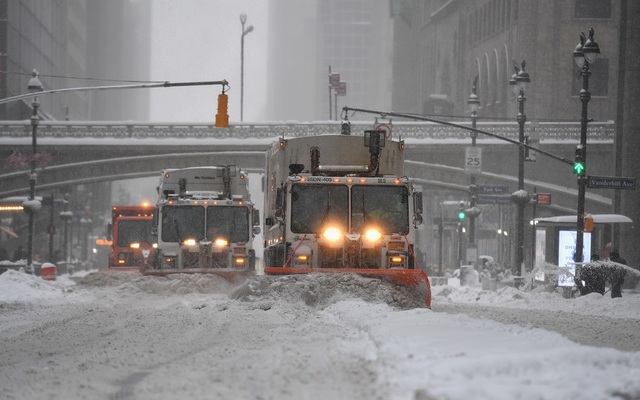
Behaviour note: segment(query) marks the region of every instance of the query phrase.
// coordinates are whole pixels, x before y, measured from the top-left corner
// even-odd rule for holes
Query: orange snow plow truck
[[[365,131],[364,136],[332,135],[279,139],[267,152],[264,213],[264,271],[266,275],[322,273],[355,273],[363,276],[387,279],[406,286],[424,285],[426,292],[426,306],[431,307],[431,292],[428,277],[416,264],[414,249],[416,230],[422,222],[422,193],[414,191],[413,184],[403,173],[403,158],[404,141],[385,140],[383,131]]]
[[[253,237],[260,232],[260,216],[250,199],[247,174],[235,166],[206,166],[177,169],[167,169],[162,171],[159,187],[159,199],[157,205],[157,259],[152,268],[145,269],[142,274],[164,276],[175,273],[207,273],[219,275],[234,283],[240,283],[255,274],[255,251],[253,247]]]
[[[156,206],[142,205],[140,206],[112,206],[112,220],[110,228],[112,244],[109,259],[109,269],[116,270],[131,270],[136,271],[142,268],[149,267],[153,261],[156,244],[152,236],[153,216]]]

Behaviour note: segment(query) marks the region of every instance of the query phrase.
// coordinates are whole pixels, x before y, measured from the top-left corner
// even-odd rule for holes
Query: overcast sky
[[[151,79],[155,80],[176,82],[183,81],[196,81],[227,80],[231,88],[228,92],[230,122],[240,121],[240,107],[241,45],[242,27],[239,16],[242,12],[247,14],[246,28],[252,24],[254,30],[245,36],[244,57],[244,121],[254,121],[266,119],[262,112],[266,99],[266,72],[268,0],[179,0],[153,0],[152,5],[152,32]],[[217,111],[217,97],[221,92],[221,86],[203,86],[198,87],[160,89],[151,91],[151,104],[150,121],[213,122]]]

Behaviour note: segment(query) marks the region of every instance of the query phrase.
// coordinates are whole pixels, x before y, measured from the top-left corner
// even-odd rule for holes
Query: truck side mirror
[[[284,218],[284,209],[283,202],[284,198],[283,194],[284,190],[283,188],[277,188],[276,191],[276,197],[275,202],[276,210],[275,215],[276,219],[280,219],[280,220]]]
[[[252,212],[252,225],[255,226],[259,226],[260,224],[260,217],[259,210],[255,209],[253,209]]]
[[[422,192],[414,192],[413,196],[414,204],[414,212],[418,214],[422,214],[423,212],[423,196]]]
[[[423,219],[422,215],[423,209],[423,199],[422,192],[414,192],[413,196],[414,208],[414,213],[413,222],[414,228],[416,228],[423,223]]]

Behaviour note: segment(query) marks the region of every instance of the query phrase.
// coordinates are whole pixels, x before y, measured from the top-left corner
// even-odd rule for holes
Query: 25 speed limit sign
[[[465,173],[472,174],[480,174],[482,170],[482,148],[474,146],[472,147],[466,147],[465,158]]]

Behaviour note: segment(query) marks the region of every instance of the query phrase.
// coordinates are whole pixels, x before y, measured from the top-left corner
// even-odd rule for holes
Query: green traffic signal
[[[460,220],[464,220],[466,216],[466,215],[465,211],[459,211],[458,214],[458,219]]]
[[[585,159],[585,148],[581,145],[577,145],[575,152],[575,157],[573,167],[573,173],[580,177],[585,175],[586,170]]]

